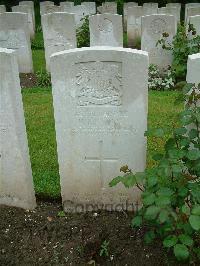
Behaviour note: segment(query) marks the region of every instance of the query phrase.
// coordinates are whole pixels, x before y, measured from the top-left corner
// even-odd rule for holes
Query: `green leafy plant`
[[[59,217],[65,217],[66,215],[64,211],[59,211],[57,215]]]
[[[185,103],[185,110],[181,112],[179,117],[180,127],[171,129],[171,136],[165,144],[164,151],[162,154],[155,154],[153,158],[157,163],[155,168],[147,169],[143,172],[134,174],[126,165],[120,169],[125,174],[122,176],[118,176],[110,182],[110,186],[114,186],[121,182],[127,187],[137,186],[142,192],[142,201],[143,205],[131,222],[133,227],[139,227],[143,224],[148,225],[149,230],[145,236],[145,241],[149,243],[157,238],[163,239],[163,246],[169,249],[173,249],[174,254],[178,260],[185,260],[189,258],[195,259],[200,259],[200,104],[200,83],[197,87],[193,84],[187,84],[184,88],[184,93],[181,98]],[[152,136],[156,138],[163,138],[166,132],[169,134],[169,130],[163,129],[153,129],[146,132],[146,136]]]
[[[49,73],[43,70],[39,70],[41,71],[36,72],[37,82],[37,86],[40,87],[50,87],[51,85],[51,77]]]
[[[89,22],[89,16],[87,16],[82,19],[83,23],[82,26],[77,29],[77,46],[78,48],[85,47],[89,47],[90,45],[90,39]]]
[[[100,252],[100,256],[107,256],[105,257],[109,256],[108,248],[109,246],[109,241],[106,240],[105,239],[101,245]]]
[[[149,68],[149,76],[148,85],[149,89],[162,91],[166,90],[170,90],[174,88],[175,84],[174,73],[170,67],[161,73],[156,65],[152,64],[151,64]]]
[[[167,33],[163,33],[163,35],[162,39],[158,41],[157,45],[161,45],[163,49],[167,50],[171,50],[173,55],[173,59],[172,68],[175,73],[176,79],[178,81],[184,80],[186,79],[188,55],[194,54],[200,52],[200,36],[196,34],[196,31],[192,24],[189,24],[187,30],[185,25],[179,25],[177,31],[177,33],[173,39],[173,41],[171,45],[168,41],[169,34]]]

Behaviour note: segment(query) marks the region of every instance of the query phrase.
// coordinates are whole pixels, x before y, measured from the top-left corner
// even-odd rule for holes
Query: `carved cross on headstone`
[[[93,162],[98,161],[100,165],[99,169],[100,169],[101,186],[103,188],[105,188],[105,182],[104,177],[105,179],[105,174],[103,170],[103,165],[105,162],[116,163],[119,159],[120,158],[108,157],[103,155],[103,141],[101,141],[103,140],[99,141],[99,148],[98,155],[93,157],[89,157],[85,156],[85,160],[88,161]],[[111,176],[110,178],[112,178]]]

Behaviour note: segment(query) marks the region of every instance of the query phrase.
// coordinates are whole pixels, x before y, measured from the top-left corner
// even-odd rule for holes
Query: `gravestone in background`
[[[198,54],[189,55],[188,57],[187,70],[187,77],[186,79],[188,83],[195,83],[197,86],[200,82],[200,53],[196,53]]]
[[[106,13],[117,14],[117,3],[115,2],[103,2],[102,5],[101,13]]]
[[[144,14],[143,13],[143,7],[141,6],[134,6],[136,7],[132,7],[128,8],[127,19],[127,30],[128,46],[131,47],[135,46],[140,39],[141,37],[141,18]]]
[[[89,20],[90,34],[90,46],[108,46],[119,47],[123,47],[123,33],[122,16],[114,14],[96,14],[98,15],[90,16]]]
[[[128,8],[136,6],[138,6],[138,3],[134,2],[127,2],[129,3],[124,3],[123,10],[123,15],[124,21],[123,19],[124,25],[124,30],[127,31],[127,22]]]
[[[6,12],[6,8],[5,5],[0,5],[0,13],[2,13]]]
[[[40,15],[41,15],[45,14],[46,10],[47,5],[48,6],[52,6],[53,7],[54,6],[54,2],[50,1],[43,1],[45,2],[40,2]]]
[[[45,51],[46,67],[47,71],[50,71],[50,56],[54,53],[69,49],[76,48],[77,45],[76,40],[76,30],[75,19],[73,14],[65,13],[66,12],[61,12],[59,13],[54,13],[43,15],[42,18],[43,31],[44,41]]]
[[[45,5],[44,7],[43,5],[41,12],[41,16],[44,16],[42,15],[58,12],[62,12],[63,10],[63,8],[59,6],[54,6],[56,5],[52,6],[54,5]]]
[[[143,6],[143,11],[144,15],[150,15],[157,14],[158,12],[158,3],[144,3]]]
[[[158,14],[162,14],[171,15],[175,16],[177,23],[180,23],[180,8],[172,7],[162,7],[158,9]]]
[[[25,123],[24,116],[18,69],[17,58],[14,51],[0,48],[0,204],[19,207],[27,209],[32,209],[36,206],[31,169]]]
[[[140,193],[137,188],[126,189],[121,183],[113,188],[109,188],[109,183],[112,179],[120,174],[120,167],[127,164],[134,171],[144,171],[146,164],[146,140],[144,133],[147,127],[148,77],[148,54],[143,51],[110,47],[90,47],[70,50],[55,54],[51,58],[51,72],[53,91],[53,98],[59,168],[61,183],[62,198],[65,211],[87,210],[92,203],[90,210],[105,208],[110,210],[128,208],[126,202],[136,204],[140,202]]]
[[[199,15],[197,14],[191,14],[192,13],[194,12],[192,10],[191,12],[189,16],[188,13],[188,9],[191,8],[199,8],[200,7],[200,3],[187,3],[185,6],[185,20],[186,24],[188,21],[188,17],[190,16]]]
[[[30,37],[30,33],[28,25],[28,15],[24,13],[7,12],[5,13],[1,13],[0,16],[0,47],[5,48],[16,50],[17,54],[19,69],[20,73],[29,73],[33,72],[33,67],[31,47]]]
[[[28,6],[31,8],[32,12],[33,19],[34,31],[35,29],[35,15],[34,2],[32,1],[21,1],[20,3],[19,1],[19,6],[25,6],[23,5]]]
[[[31,38],[34,39],[35,32],[34,29],[33,15],[31,7],[23,5],[21,6],[13,6],[12,9],[13,12],[17,12],[24,13],[28,14],[28,24]]]
[[[92,15],[96,14],[96,3],[94,2],[82,2],[82,4],[80,5],[84,6],[88,14],[88,15]]]
[[[196,31],[196,35],[194,36],[200,35],[200,15],[195,15],[197,16],[193,16],[189,17],[189,21],[191,25],[192,24],[194,27]]]
[[[171,15],[152,15],[150,16],[146,16],[142,17],[142,31],[141,48],[143,51],[147,51],[149,54],[149,60],[150,64],[154,64],[158,66],[161,70],[164,68],[166,68],[171,65],[172,61],[172,51],[170,50],[164,50],[161,45],[156,46],[158,41],[159,40],[163,38],[163,33],[168,33],[169,37],[167,39],[168,44],[172,43],[173,37],[175,36],[177,28],[177,25],[175,17]]]

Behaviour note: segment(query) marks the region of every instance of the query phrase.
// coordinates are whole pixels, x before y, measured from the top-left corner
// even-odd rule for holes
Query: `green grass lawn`
[[[55,133],[51,89],[49,88],[41,89],[43,88],[36,88],[32,89],[24,89],[22,93],[25,113],[26,122],[30,153],[33,174],[36,193],[42,196],[55,198],[60,196],[59,173],[57,159]],[[170,127],[175,124],[176,126],[177,115],[183,106],[181,105],[174,105],[174,101],[178,93],[176,92],[159,92],[151,91],[149,94],[149,111],[148,124],[150,128],[163,127]],[[148,138],[148,148],[147,159],[148,167],[152,167],[153,163],[152,156],[154,153],[163,149],[163,140],[155,138]]]

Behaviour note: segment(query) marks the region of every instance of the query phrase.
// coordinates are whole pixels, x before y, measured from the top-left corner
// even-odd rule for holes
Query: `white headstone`
[[[143,7],[141,6],[135,6],[137,7],[132,7],[128,8],[127,19],[127,28],[128,46],[130,47],[134,47],[138,41],[141,37],[141,18],[143,15]]]
[[[122,20],[122,16],[115,14],[98,14],[89,17],[90,37],[90,46],[108,46],[119,47],[123,47],[123,31]]]
[[[127,18],[128,8],[131,7],[138,6],[138,3],[134,2],[127,2],[129,3],[124,3],[123,13],[124,17],[124,28],[126,32],[127,30]]]
[[[177,21],[178,24],[180,21],[180,9],[175,7],[162,7],[158,9],[158,14],[162,14],[171,15],[175,16],[175,17]]]
[[[174,36],[175,36],[177,28],[176,20],[174,16],[170,15],[153,15],[149,16],[146,16],[142,17],[142,31],[141,48],[143,51],[147,51],[149,54],[149,58],[150,64],[154,64],[158,66],[160,69],[167,68],[172,62],[172,51],[166,50],[163,49],[161,45],[157,46],[156,45],[158,41],[159,40],[163,38],[163,33],[169,33],[169,38],[168,36],[167,41],[170,45],[171,44]]]
[[[32,12],[33,19],[34,31],[35,29],[35,17],[34,2],[32,1],[21,1],[20,3],[19,1],[19,6],[24,6],[22,5],[29,6],[31,8]]]
[[[140,201],[140,192],[136,188],[126,189],[120,184],[114,188],[109,188],[109,183],[112,179],[120,174],[120,167],[127,164],[134,171],[144,171],[146,163],[146,140],[144,133],[147,127],[148,77],[148,56],[146,52],[130,49],[107,47],[90,47],[70,50],[55,54],[51,58],[51,71],[53,90],[54,115],[55,119],[58,157],[61,181],[62,198],[65,212],[69,210],[70,206],[76,210],[78,203],[81,209],[87,209],[88,204],[97,204],[99,208],[106,208],[106,203],[109,209],[116,208],[127,202],[131,202],[135,204]]]
[[[191,25],[192,24],[194,27],[196,31],[196,35],[194,36],[200,35],[200,15],[195,15],[197,16],[193,16],[189,17],[189,21]]]
[[[150,3],[143,3],[143,7],[152,8],[156,8],[154,9],[158,8],[158,3],[152,2],[148,2]]]
[[[44,39],[45,53],[46,63],[46,67],[47,71],[50,71],[50,56],[54,53],[69,49],[76,48],[77,44],[76,43],[76,28],[74,14],[64,13],[66,12],[61,12],[59,13],[55,13],[47,14],[42,16],[43,33]]]
[[[195,83],[197,86],[200,82],[200,53],[196,53],[198,54],[189,55],[188,57],[187,70],[187,77],[186,79],[188,83]]]
[[[54,6],[54,2],[50,1],[43,1],[45,2],[40,2],[40,15],[41,15],[45,14],[46,8],[46,6]]]
[[[33,15],[32,8],[29,6],[21,5],[23,6],[13,6],[12,9],[13,12],[17,12],[24,13],[28,14],[28,24],[31,38],[33,39],[35,34],[34,28]]]
[[[187,18],[186,22],[188,25],[189,21],[189,17],[193,16],[200,15],[200,5],[197,7],[191,7],[187,8]]]
[[[53,5],[46,5],[42,7],[41,12],[41,16],[47,14],[58,12],[63,12],[64,10],[62,7]]]
[[[0,5],[0,13],[2,13],[6,12],[6,8],[5,5]]]
[[[106,13],[117,14],[117,3],[115,2],[103,2],[102,4],[102,8],[101,12],[103,13]]]
[[[14,51],[2,48],[0,48],[0,204],[24,208],[25,209],[33,209],[36,205],[36,203],[33,186],[33,182],[29,154],[27,138],[25,124],[20,86],[19,75],[16,55]]]
[[[181,3],[168,3],[167,2],[166,7],[172,8],[175,7],[175,8],[179,8],[180,12],[181,10]]]
[[[33,72],[32,54],[31,49],[30,34],[28,24],[28,15],[24,13],[7,12],[5,13],[1,13],[0,16],[0,47],[5,48],[16,50],[18,59],[19,69],[20,73],[28,73]]]
[[[200,3],[189,3],[185,5],[185,21],[187,24],[188,20],[188,16],[189,18],[188,13],[188,9],[191,8],[195,7],[196,8],[200,7]],[[190,16],[193,16],[198,14],[190,14]]]
[[[64,12],[69,12],[74,14],[75,16],[76,27],[78,28],[78,27],[82,26],[84,17],[88,15],[89,15],[88,12],[88,11],[84,5],[75,5],[77,6],[73,6],[69,11],[69,8],[64,7]]]
[[[94,2],[82,2],[82,4],[80,5],[84,6],[87,11],[88,15],[92,15],[96,14],[96,3]]]

